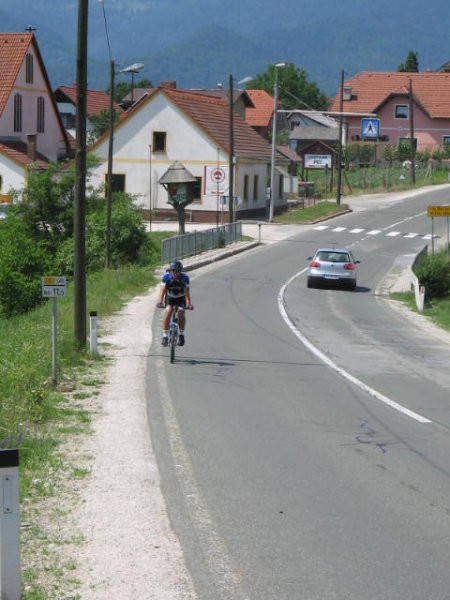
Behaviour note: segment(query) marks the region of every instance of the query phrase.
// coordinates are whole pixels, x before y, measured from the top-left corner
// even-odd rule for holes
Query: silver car
[[[361,261],[355,260],[351,251],[347,249],[342,249],[326,247],[317,250],[313,257],[307,257],[310,262],[307,274],[307,287],[312,288],[319,284],[336,285],[340,285],[352,290],[355,290],[357,283],[357,266]]]

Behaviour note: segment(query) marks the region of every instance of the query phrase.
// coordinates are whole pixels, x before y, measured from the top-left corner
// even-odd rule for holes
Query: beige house
[[[214,222],[219,217],[228,219],[230,145],[230,119],[228,102],[207,92],[179,90],[172,83],[153,89],[122,116],[114,131],[113,164],[112,178],[114,190],[120,190],[135,196],[138,204],[146,213],[157,210],[159,214],[174,215],[174,211],[168,203],[167,191],[157,183],[161,177],[176,160],[196,177],[194,200],[187,208],[187,218],[197,221]],[[234,175],[235,218],[250,216],[265,216],[267,208],[267,191],[270,176],[271,146],[238,114],[234,112],[233,123],[234,151],[235,162]],[[101,164],[93,173],[93,185],[105,184],[107,175],[108,134],[104,134],[89,150],[101,160]],[[282,174],[277,169],[274,190],[274,205],[275,211],[286,204]],[[277,153],[277,166],[285,167],[285,173],[290,161]]]
[[[69,153],[69,143],[56,106],[48,78],[36,40],[32,33],[9,33],[0,35],[0,201],[9,202],[11,189],[23,189],[26,185],[29,166],[45,167],[49,161],[55,162],[67,157]]]

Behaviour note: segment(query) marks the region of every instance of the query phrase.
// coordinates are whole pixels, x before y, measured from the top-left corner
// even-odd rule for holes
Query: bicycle
[[[175,360],[175,349],[178,344],[179,331],[178,314],[179,305],[174,305],[172,308],[170,321],[169,326],[169,341],[168,345],[170,349],[170,361],[172,365]],[[193,306],[191,305],[186,307],[185,306],[185,310],[193,310]],[[160,308],[164,308],[164,306],[160,306]]]

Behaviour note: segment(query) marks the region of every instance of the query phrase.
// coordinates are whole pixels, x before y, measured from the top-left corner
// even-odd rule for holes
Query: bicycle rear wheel
[[[170,341],[170,362],[173,363],[174,363],[175,359],[175,354],[176,340],[176,336],[172,333]]]

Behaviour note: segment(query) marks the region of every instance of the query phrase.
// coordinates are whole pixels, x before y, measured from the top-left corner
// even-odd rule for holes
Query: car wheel
[[[354,281],[352,281],[349,286],[349,290],[351,291],[355,291],[356,289],[356,282]]]
[[[307,286],[308,288],[312,288],[314,287],[313,282],[311,278],[308,278],[307,281]]]

